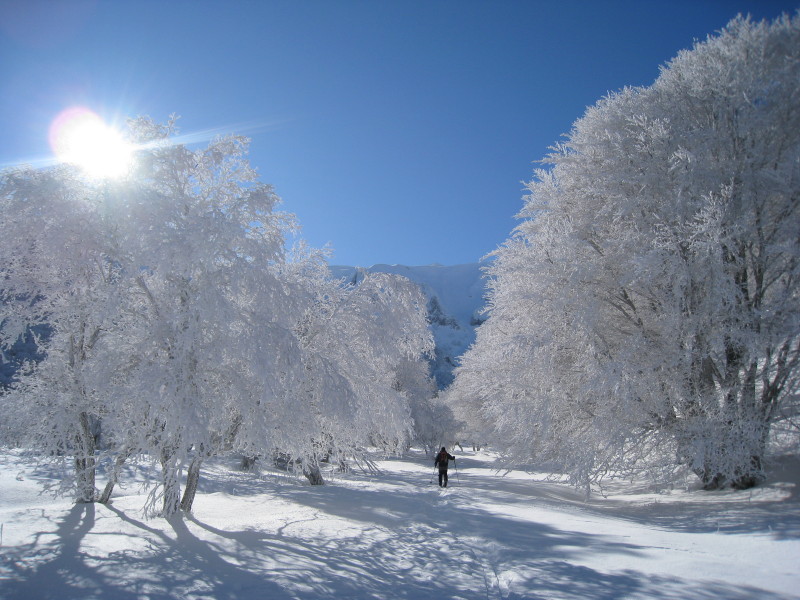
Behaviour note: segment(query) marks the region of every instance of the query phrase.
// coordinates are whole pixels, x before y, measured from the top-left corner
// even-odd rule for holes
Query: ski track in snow
[[[416,453],[405,459],[374,461],[380,473],[354,473],[332,476],[326,486],[313,487],[293,476],[267,469],[258,474],[237,472],[234,459],[215,460],[205,469],[192,515],[168,519],[142,517],[143,495],[135,467],[128,468],[112,505],[77,505],[40,494],[43,484],[58,474],[52,468],[40,467],[16,452],[0,452],[0,600],[137,599],[229,600],[340,598],[360,599],[457,600],[569,599],[782,600],[799,599],[800,515],[796,469],[777,474],[769,485],[750,492],[716,492],[684,491],[659,494],[621,485],[606,498],[585,498],[570,488],[518,471],[500,477],[491,469],[488,454],[463,452],[446,490],[438,489],[428,458]]]

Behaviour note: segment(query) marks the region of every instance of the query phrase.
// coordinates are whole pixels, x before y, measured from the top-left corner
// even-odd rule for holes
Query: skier
[[[445,447],[442,447],[436,458],[434,466],[438,468],[438,479],[440,487],[447,487],[448,479],[448,464],[449,460],[455,461],[455,457],[451,455],[447,452]]]

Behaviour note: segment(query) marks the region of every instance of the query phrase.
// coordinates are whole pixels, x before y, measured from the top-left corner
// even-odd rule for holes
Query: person
[[[438,468],[438,479],[440,487],[447,487],[448,479],[448,464],[449,460],[455,461],[455,457],[451,455],[447,452],[445,447],[442,447],[440,452],[437,455],[434,466]]]

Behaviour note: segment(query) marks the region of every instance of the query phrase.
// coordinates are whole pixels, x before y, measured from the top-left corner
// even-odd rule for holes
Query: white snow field
[[[329,477],[327,485],[312,487],[303,479],[267,468],[256,474],[238,471],[235,458],[216,461],[204,469],[193,515],[170,519],[142,517],[145,493],[131,467],[110,506],[78,504],[39,493],[55,473],[14,450],[0,453],[0,596],[3,600],[138,599],[244,600],[340,598],[345,599],[591,599],[770,600],[800,598],[800,509],[797,458],[774,463],[768,485],[747,492],[705,492],[691,488],[656,494],[627,483],[589,499],[568,487],[519,471],[500,476],[491,469],[492,455],[456,450],[458,472],[451,470],[451,486],[442,492],[433,480],[432,460],[414,451],[404,459],[375,460],[376,471],[358,470]]]

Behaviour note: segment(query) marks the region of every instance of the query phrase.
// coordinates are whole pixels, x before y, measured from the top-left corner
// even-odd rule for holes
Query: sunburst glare
[[[57,159],[61,162],[77,165],[91,178],[116,178],[124,175],[129,171],[133,156],[133,146],[127,142],[119,131],[105,123],[101,117],[86,107],[72,107],[63,111],[56,117],[51,125],[49,135],[50,145]]]

